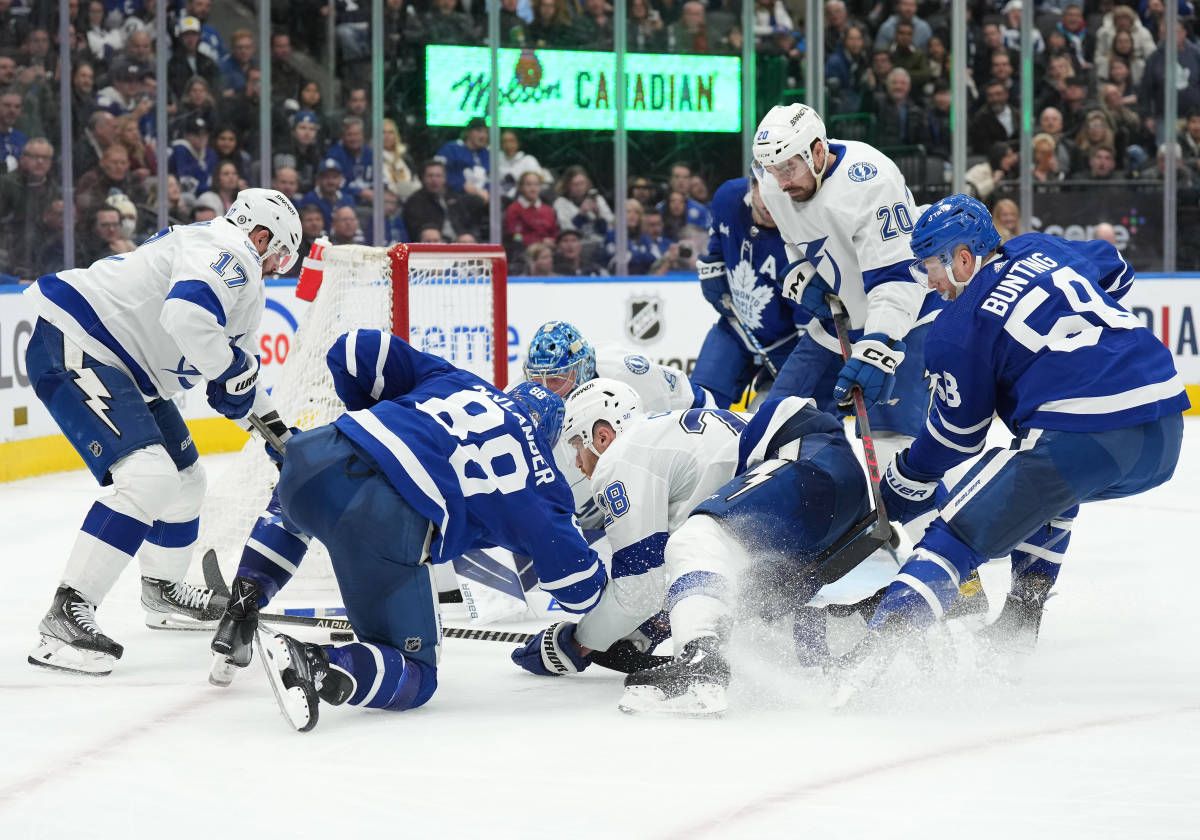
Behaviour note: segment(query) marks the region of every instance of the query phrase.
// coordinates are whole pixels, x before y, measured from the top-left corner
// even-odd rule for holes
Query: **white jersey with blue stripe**
[[[943,304],[937,296],[914,280],[909,269],[913,258],[909,245],[913,225],[920,213],[898,167],[889,159],[867,143],[829,140],[829,151],[836,156],[811,200],[795,203],[780,187],[772,175],[756,167],[762,197],[785,241],[791,262],[803,261],[802,272],[805,278],[816,272],[838,296],[847,310],[852,330],[903,338],[915,324],[931,321]],[[808,323],[809,334],[821,344],[838,353],[837,338],[831,327],[815,320]]]
[[[1118,304],[1133,282],[1134,272],[1113,246],[1100,240],[1077,242],[1039,233],[1022,234],[999,247],[998,255],[983,266],[934,324],[926,342],[926,364],[934,383],[934,398],[926,426],[911,446],[907,462],[914,471],[935,476],[981,451],[994,413],[1017,435],[1028,429],[1099,432],[1139,425],[1187,409],[1188,399],[1169,350],[1133,315]]]
[[[106,257],[87,267],[44,276],[26,291],[38,315],[53,324],[90,356],[129,374],[147,399],[171,396],[221,375],[233,362],[233,342],[250,355],[256,355],[259,328],[265,300],[260,257],[245,233],[222,217],[213,221],[167,228],[130,253]]]
[[[434,355],[418,351],[399,338],[377,330],[357,330],[339,337],[326,356],[337,394],[349,410],[333,423],[367,459],[375,464],[402,497],[437,528],[429,549],[432,563],[445,562],[476,548],[499,547],[530,557],[542,587],[567,611],[583,612],[595,605],[606,583],[606,570],[575,524],[571,491],[554,465],[550,450],[524,413],[504,393],[478,377]]]

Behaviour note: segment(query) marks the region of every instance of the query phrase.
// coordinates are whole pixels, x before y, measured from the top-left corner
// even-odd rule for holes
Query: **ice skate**
[[[971,630],[976,631],[982,628],[989,609],[989,601],[979,576],[978,570],[974,570],[959,586],[958,596],[951,604],[946,613],[946,619],[964,619],[971,625]]]
[[[141,600],[146,616],[146,625],[152,629],[191,630],[214,630],[226,606],[226,600],[210,589],[183,582],[173,582],[143,576]]]
[[[730,678],[730,668],[720,649],[718,637],[706,636],[687,643],[680,654],[669,663],[634,673],[626,677],[624,693],[618,707],[623,712],[634,714],[666,714],[699,717],[720,716],[728,707],[726,691]]]
[[[226,609],[219,623],[211,644],[214,658],[208,681],[213,685],[224,687],[230,684],[237,669],[246,667],[252,659],[254,634],[258,626],[260,587],[248,578],[239,577],[234,580]]]
[[[319,701],[323,700],[330,705],[339,705],[348,699],[353,687],[351,679],[345,674],[330,668],[328,656],[320,645],[302,642],[283,634],[271,634],[260,629],[255,632],[255,641],[262,662],[282,713],[291,726],[301,732],[308,732],[317,725],[319,714]]]
[[[56,591],[51,607],[38,625],[42,640],[26,660],[32,665],[92,676],[104,676],[111,673],[113,662],[123,655],[123,647],[102,633],[95,620],[95,605],[71,588],[63,586]]]
[[[1016,582],[1012,591],[1007,597],[1003,608],[997,620],[979,632],[978,637],[997,653],[1021,655],[1031,654],[1036,646],[1045,603],[1051,595],[1050,590],[1054,582],[1046,575],[1032,574]]]

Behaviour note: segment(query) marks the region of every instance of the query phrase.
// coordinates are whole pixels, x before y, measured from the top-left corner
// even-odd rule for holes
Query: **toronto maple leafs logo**
[[[751,330],[762,329],[762,314],[773,295],[771,288],[765,285],[758,285],[752,264],[746,260],[741,260],[730,273],[729,285],[733,307],[742,323]]]

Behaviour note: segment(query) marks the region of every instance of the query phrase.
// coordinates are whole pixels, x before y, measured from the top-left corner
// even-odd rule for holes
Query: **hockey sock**
[[[140,552],[141,573],[148,577],[175,582],[182,580],[187,571],[199,530],[199,518],[183,522],[166,522],[156,519],[151,525]]]
[[[947,609],[957,596],[961,580],[985,560],[950,531],[940,517],[932,524],[924,537],[888,587],[881,602],[868,626],[872,630],[881,628],[889,619],[899,615],[910,628],[922,629],[941,619]]]
[[[347,702],[351,705],[398,711],[419,707],[429,700],[437,686],[436,669],[419,661],[406,658],[400,650],[391,646],[356,642],[342,645],[325,647],[331,666],[348,675],[354,682],[354,689]]]
[[[283,518],[278,506],[277,496],[273,494],[267,510],[256,522],[244,546],[237,573],[241,577],[246,577],[258,583],[262,594],[259,601],[259,608],[265,606],[296,572],[307,551],[310,537],[299,532]]]
[[[680,652],[686,643],[701,636],[718,636],[724,638],[728,631],[732,610],[732,588],[728,580],[722,575],[705,571],[692,571],[684,574],[672,582],[667,594],[665,605],[670,617],[670,625],[676,653]]]
[[[101,501],[96,501],[89,511],[72,548],[62,583],[78,591],[92,603],[99,604],[107,594],[124,568],[140,548],[150,528],[150,524],[126,513],[118,511]]]
[[[1069,544],[1074,517],[1078,512],[1077,505],[1041,527],[1017,546],[1012,553],[1012,592],[1018,595],[1024,582],[1034,576],[1047,577],[1053,584],[1061,570],[1061,564]]]

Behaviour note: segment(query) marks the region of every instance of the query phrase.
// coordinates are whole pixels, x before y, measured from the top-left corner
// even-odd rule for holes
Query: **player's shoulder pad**
[[[865,189],[873,192],[881,187],[897,184],[903,185],[903,176],[894,162],[869,144],[857,141],[830,141],[844,147],[844,157],[839,161],[838,170],[845,174],[844,183],[848,188],[857,188],[860,184]]]

